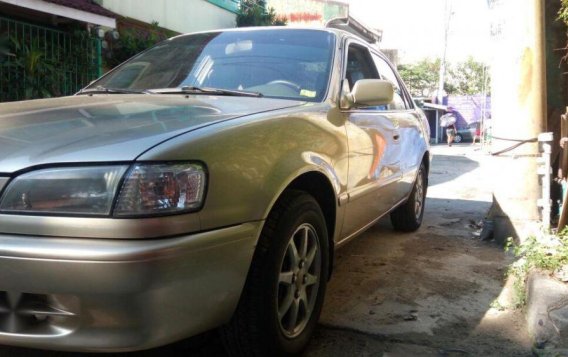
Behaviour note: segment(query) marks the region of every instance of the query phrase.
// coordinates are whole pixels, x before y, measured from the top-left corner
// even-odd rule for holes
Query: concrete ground
[[[511,260],[498,245],[479,241],[477,225],[491,206],[491,181],[495,173],[485,172],[483,162],[491,159],[469,144],[434,147],[425,217],[422,228],[414,234],[402,234],[393,231],[387,218],[338,252],[333,278],[330,282],[320,328],[307,354],[311,356],[530,356],[530,341],[526,332],[523,312],[503,308],[511,292],[504,288],[507,265]]]
[[[507,265],[512,260],[497,245],[480,241],[476,236],[478,222],[482,220],[491,203],[491,181],[496,173],[484,172],[483,161],[489,158],[468,144],[434,147],[426,211],[422,228],[414,234],[394,233],[387,218],[337,252],[333,277],[329,285],[320,324],[305,356],[390,356],[530,356],[530,340],[526,333],[524,316],[521,311],[504,308],[507,294],[504,276]],[[204,342],[192,340],[155,350],[136,354],[144,356],[177,355],[210,356],[225,356],[218,338],[213,334]],[[4,347],[0,349],[0,356],[71,356],[71,354],[28,350]]]

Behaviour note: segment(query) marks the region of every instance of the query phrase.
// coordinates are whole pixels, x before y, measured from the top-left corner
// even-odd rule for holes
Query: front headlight
[[[0,205],[0,212],[5,213],[78,215],[110,215],[113,201],[120,181],[129,166],[94,166],[92,167],[43,169],[23,174],[17,177],[9,184],[4,193]]]
[[[171,164],[135,164],[130,167],[126,166],[96,166],[88,167],[43,169],[23,174],[17,177],[9,184],[1,198],[0,205],[0,213],[103,216],[130,217],[172,214],[190,212],[201,208],[205,194],[206,176],[204,165],[195,163],[175,163]]]
[[[136,164],[129,171],[125,179],[119,194],[117,205],[113,214],[120,217],[129,216],[141,216],[169,214],[194,211],[200,208],[203,202],[206,180],[206,174],[203,166],[199,164],[191,164],[182,163],[178,164]]]

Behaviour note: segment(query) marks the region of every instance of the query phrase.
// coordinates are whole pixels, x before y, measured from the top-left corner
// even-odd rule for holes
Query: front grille
[[[24,293],[6,292],[0,292],[0,333],[17,334],[33,334],[46,335],[53,334],[54,326],[62,324],[67,325],[66,320],[72,320],[75,314],[57,307],[56,301],[48,295]]]

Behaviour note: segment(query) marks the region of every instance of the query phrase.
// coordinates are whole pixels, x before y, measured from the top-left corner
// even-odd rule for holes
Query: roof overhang
[[[373,29],[365,25],[353,17],[354,16],[349,15],[348,17],[342,18],[335,18],[328,21],[325,26],[328,28],[333,28],[343,30],[358,36],[362,38],[368,42],[372,44],[379,44],[382,40],[382,31],[380,30]]]
[[[0,0],[0,3],[5,3],[49,14],[63,17],[79,21],[111,28],[116,28],[116,20],[113,18],[76,9],[75,9],[60,5],[46,2],[39,0]]]
[[[448,107],[447,105],[443,105],[430,103],[424,103],[424,107],[430,109],[444,111],[448,111]]]

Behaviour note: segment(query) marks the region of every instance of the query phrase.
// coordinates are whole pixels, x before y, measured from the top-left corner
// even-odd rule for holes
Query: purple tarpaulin
[[[472,96],[449,96],[447,105],[454,108],[458,118],[456,125],[459,128],[465,127],[469,124],[474,122],[481,121],[484,105],[486,105],[486,118],[491,118],[491,96],[484,97],[483,95],[476,95]]]

